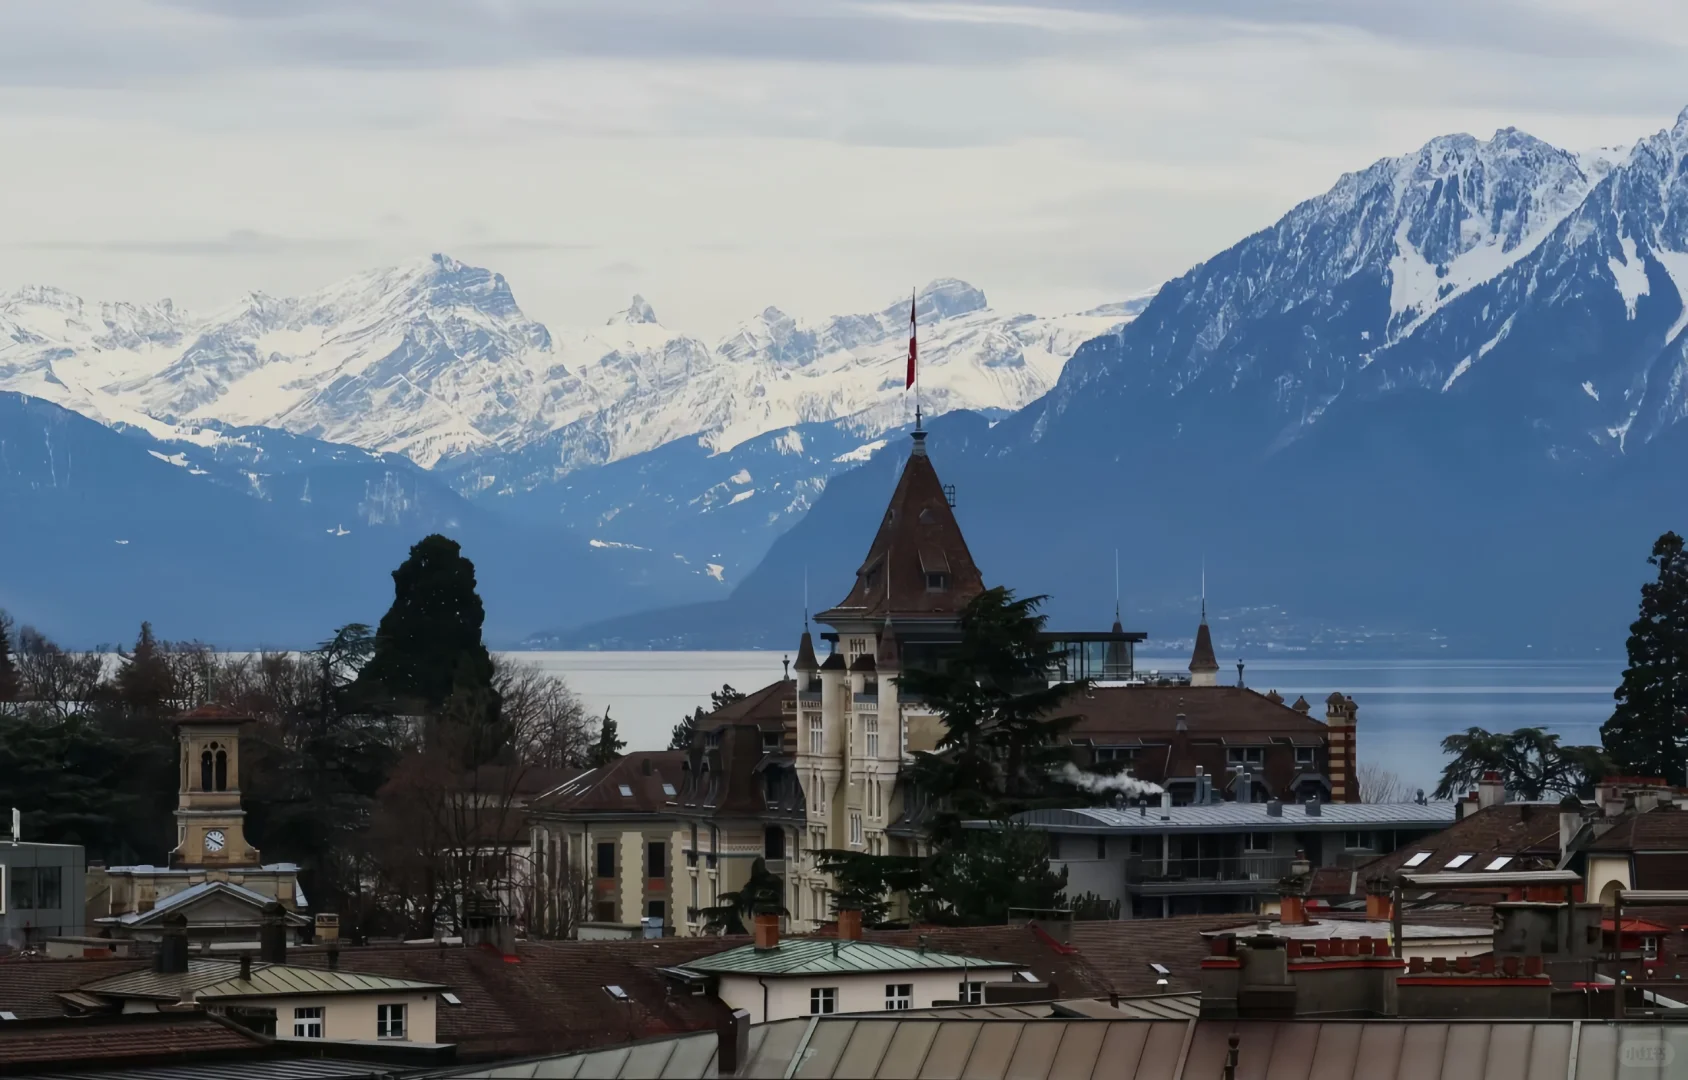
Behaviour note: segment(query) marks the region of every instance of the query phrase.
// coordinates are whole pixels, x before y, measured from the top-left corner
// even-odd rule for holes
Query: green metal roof
[[[148,970],[135,971],[95,982],[81,988],[83,992],[110,997],[133,997],[172,1000],[191,999],[370,993],[444,989],[437,984],[350,972],[258,963],[252,963],[250,978],[242,980],[238,961],[196,959],[189,962],[189,970],[184,973],[162,974]]]
[[[941,952],[870,942],[807,938],[782,940],[776,949],[759,950],[753,945],[746,945],[682,964],[685,969],[713,974],[736,973],[760,975],[798,975],[832,973],[859,973],[976,968],[1012,968],[1020,965]]]

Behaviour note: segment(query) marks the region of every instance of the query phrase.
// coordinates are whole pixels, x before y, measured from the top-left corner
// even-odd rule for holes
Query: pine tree
[[[746,882],[739,890],[720,894],[717,905],[700,909],[704,924],[704,932],[714,934],[745,934],[749,932],[747,919],[757,914],[790,914],[783,903],[784,885],[780,878],[768,870],[764,859],[759,857],[753,861],[751,872]]]
[[[0,702],[8,702],[17,701],[21,688],[21,679],[14,661],[12,643],[13,620],[4,610],[0,608]]]
[[[1683,783],[1688,752],[1688,556],[1681,536],[1669,531],[1655,542],[1648,563],[1657,568],[1657,579],[1642,586],[1639,617],[1631,626],[1627,643],[1628,665],[1615,696],[1617,705],[1611,718],[1601,727],[1606,754],[1623,774],[1661,778],[1673,783]]]
[[[610,717],[607,707],[601,724],[598,741],[591,752],[588,764],[593,768],[605,766],[622,757],[621,751],[626,747],[625,741],[619,738],[617,722]]]
[[[669,750],[684,750],[689,749],[694,739],[700,723],[705,716],[701,707],[696,707],[691,715],[672,727]]]
[[[484,690],[491,693],[490,717],[495,724],[502,704],[493,688],[494,665],[482,639],[484,608],[477,592],[474,566],[455,541],[434,533],[413,546],[406,561],[393,573],[396,598],[376,630],[373,654],[358,674],[357,689],[366,701],[404,710],[436,714],[454,692],[475,693]]]
[[[113,679],[118,699],[131,715],[139,719],[155,719],[166,713],[176,694],[175,679],[167,658],[168,644],[158,641],[149,622],[142,622],[133,650],[121,656],[122,662]]]

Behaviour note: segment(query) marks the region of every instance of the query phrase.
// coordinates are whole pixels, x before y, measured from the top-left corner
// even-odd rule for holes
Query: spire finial
[[[805,562],[803,574],[803,614],[804,628],[807,632],[809,624],[809,611],[810,607],[809,598],[808,565]]]
[[[1206,623],[1205,592],[1205,554],[1202,558],[1201,569],[1201,622]]]
[[[1120,581],[1119,556],[1117,546],[1114,550],[1115,604],[1115,620],[1117,623],[1120,619]]]

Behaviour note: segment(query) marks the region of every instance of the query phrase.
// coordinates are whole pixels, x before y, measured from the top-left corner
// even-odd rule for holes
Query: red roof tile
[[[146,968],[151,961],[142,958],[106,959],[17,959],[0,961],[0,1011],[9,1011],[21,1018],[38,1018],[57,1017],[65,1014],[64,1004],[56,995],[97,980]]]
[[[1071,731],[1073,738],[1103,735],[1171,735],[1181,714],[1191,736],[1239,734],[1300,738],[1308,745],[1323,741],[1329,732],[1324,724],[1251,689],[1232,686],[1144,686],[1097,686],[1087,694],[1073,694],[1060,705],[1060,713],[1080,717]]]
[[[267,1043],[259,1036],[205,1013],[196,1011],[177,1014],[161,1013],[0,1023],[0,1072],[22,1072],[24,1067],[41,1068],[46,1066],[96,1062],[103,1066],[171,1062],[201,1054],[221,1057],[242,1052],[261,1053]]]
[[[1472,856],[1454,870],[1479,874],[1495,859],[1504,856],[1514,857],[1504,870],[1552,869],[1559,856],[1557,808],[1547,804],[1505,803],[1479,810],[1440,832],[1416,839],[1394,852],[1371,861],[1358,868],[1361,885],[1374,878],[1388,878],[1399,872],[1431,873],[1450,869],[1448,863],[1460,855]],[[1421,851],[1430,855],[1409,868],[1405,864]]]
[[[683,781],[683,763],[687,751],[638,751],[626,755],[609,764],[580,774],[530,805],[537,811],[607,815],[673,814],[672,803]]]

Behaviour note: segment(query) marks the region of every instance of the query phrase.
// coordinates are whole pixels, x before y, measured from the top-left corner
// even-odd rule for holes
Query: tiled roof
[[[1608,830],[1588,842],[1583,849],[1590,852],[1609,853],[1648,851],[1652,852],[1667,851],[1688,852],[1688,813],[1667,806],[1644,812],[1629,812]]]
[[[1298,745],[1316,745],[1323,742],[1329,731],[1324,724],[1247,687],[1143,686],[1098,686],[1083,694],[1075,693],[1059,705],[1060,714],[1079,717],[1069,734],[1073,739],[1133,735],[1153,735],[1163,739],[1175,731],[1181,714],[1192,737],[1242,735],[1254,738],[1277,736],[1291,738]]]
[[[21,1018],[61,1017],[65,1013],[64,1002],[56,995],[74,989],[87,982],[147,968],[151,961],[143,958],[117,959],[17,959],[0,961],[0,1011],[12,1012]]]
[[[444,984],[462,1003],[437,1005],[437,1040],[457,1044],[459,1059],[554,1053],[712,1027],[718,1021],[720,1006],[705,998],[673,993],[660,971],[718,951],[736,939],[700,937],[618,941],[518,942],[514,961],[486,948],[425,945],[340,946],[339,969]],[[327,967],[327,951],[316,946],[289,950],[289,966]],[[613,997],[608,986],[621,987],[627,998]]]
[[[745,945],[689,962],[685,966],[691,970],[710,973],[739,973],[761,975],[802,975],[824,973],[871,973],[1015,966],[1004,962],[864,940],[842,941],[836,939],[788,938],[780,941],[775,949],[759,949],[752,945]]]
[[[1267,813],[1267,803],[1227,803],[1134,809],[1090,808],[1035,810],[1015,815],[1015,821],[1038,828],[1064,832],[1115,834],[1181,832],[1223,832],[1246,828],[1252,831],[1304,831],[1324,829],[1414,827],[1453,823],[1454,803],[1321,804],[1319,815],[1309,815],[1301,804],[1282,804],[1280,816]]]
[[[289,965],[251,964],[250,979],[241,979],[239,961],[191,959],[186,973],[162,974],[147,968],[81,985],[84,992],[109,996],[179,1000],[187,993],[198,999],[305,994],[344,994],[439,989],[441,984],[342,970],[331,971]]]
[[[984,584],[930,458],[918,448],[909,458],[849,594],[836,607],[816,617],[830,624],[842,619],[880,619],[890,616],[954,615],[985,590]],[[927,590],[927,571],[946,573],[948,586],[939,592]]]
[[[754,724],[763,731],[782,731],[787,721],[784,703],[795,700],[796,682],[788,679],[774,682],[704,717],[699,724],[699,730],[715,730],[725,726],[744,724]]]
[[[682,766],[686,751],[637,751],[626,755],[610,764],[584,772],[529,804],[536,811],[606,815],[672,814],[672,804],[683,781]]]
[[[0,1074],[13,1075],[23,1071],[70,1063],[108,1063],[176,1060],[197,1055],[223,1055],[262,1051],[265,1039],[199,1011],[175,1015],[154,1013],[139,1016],[68,1018],[50,1022],[0,1022]]]
[[[1200,961],[1209,954],[1211,948],[1201,933],[1237,924],[1236,916],[1197,915],[1155,919],[1105,920],[1073,922],[1069,942],[1083,960],[1100,975],[1107,990],[1123,994],[1144,994],[1199,991]],[[1164,975],[1152,968],[1155,963],[1168,969]],[[1167,984],[1158,985],[1163,977]]]
[[[1537,868],[1539,863],[1551,868],[1558,858],[1558,809],[1553,804],[1503,803],[1476,811],[1442,831],[1415,840],[1358,868],[1362,890],[1366,881],[1390,877],[1404,870],[1419,873],[1431,873],[1445,870],[1483,872],[1504,856],[1510,861],[1494,868],[1512,871]],[[1470,857],[1456,866],[1449,866],[1463,854]]]

